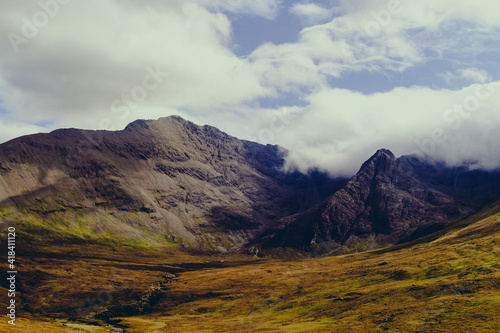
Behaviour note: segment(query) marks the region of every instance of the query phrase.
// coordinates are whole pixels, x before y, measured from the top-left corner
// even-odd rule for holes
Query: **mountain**
[[[14,223],[19,226],[18,230],[32,237],[56,239],[70,242],[89,241],[143,241],[159,244],[168,242],[192,249],[225,251],[242,245],[283,217],[302,211],[320,202],[345,184],[344,179],[332,179],[322,172],[306,174],[280,172],[286,151],[278,146],[264,145],[236,139],[211,126],[198,126],[175,115],[153,121],[139,120],[130,124],[122,131],[89,131],[74,129],[57,130],[51,133],[25,136],[0,145],[0,223]]]
[[[152,121],[137,121],[118,132],[69,129],[22,137],[0,145],[0,227],[16,227],[15,269],[20,271],[15,280],[16,327],[5,321],[0,322],[1,332],[63,332],[78,330],[93,332],[204,332],[209,331],[358,332],[379,331],[440,332],[499,332],[498,316],[500,269],[500,195],[500,173],[448,166],[408,156],[397,157],[383,148],[363,164],[358,173],[349,180],[332,178],[317,171],[306,174],[282,172],[286,149],[239,140],[212,127],[196,125],[176,116]],[[0,279],[0,304],[11,304],[12,277]],[[309,258],[313,254],[337,254],[380,247],[390,244],[394,246],[350,255]],[[281,255],[288,260],[267,260],[241,251],[246,243],[251,254]],[[0,237],[7,244],[7,232]]]
[[[69,243],[88,242],[145,242],[151,244],[172,244],[194,251],[223,252],[240,249],[245,245],[251,254],[263,249],[287,248],[324,253],[371,249],[414,239],[439,229],[479,207],[500,190],[500,173],[430,163],[410,156],[395,157],[390,151],[382,149],[364,163],[358,173],[350,179],[334,178],[317,171],[306,174],[282,171],[287,151],[281,147],[240,140],[210,126],[199,126],[176,116],[152,120],[137,120],[121,131],[90,131],[74,129],[57,130],[51,133],[25,136],[0,145],[0,224],[15,224],[24,236]]]
[[[370,249],[413,239],[439,229],[456,219],[480,207],[488,199],[500,191],[500,173],[475,170],[469,170],[465,167],[447,167],[441,164],[432,164],[407,155],[397,159],[389,150],[381,149],[362,165],[358,173],[341,189],[319,204],[306,211],[282,219],[278,225],[264,233],[253,245],[257,244],[264,248],[288,247],[303,250],[312,250],[331,253],[343,248]]]

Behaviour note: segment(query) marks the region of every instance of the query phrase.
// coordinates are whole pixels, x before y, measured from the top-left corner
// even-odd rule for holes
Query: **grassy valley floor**
[[[7,324],[7,316],[0,323],[0,332],[71,332],[76,330],[93,332],[168,332],[500,332],[500,205],[494,205],[439,234],[404,245],[382,250],[327,258],[295,260],[263,259],[240,255],[213,256],[189,255],[173,247],[160,248],[137,246],[24,244],[19,239],[18,246],[24,249],[19,255],[17,302],[24,308],[19,309],[15,327]],[[7,286],[3,278],[0,302],[7,305]]]

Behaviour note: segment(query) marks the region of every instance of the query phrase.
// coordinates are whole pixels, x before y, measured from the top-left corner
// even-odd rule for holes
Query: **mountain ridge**
[[[122,131],[89,131],[74,129],[57,130],[50,133],[22,137],[0,145],[0,207],[9,212],[2,215],[2,220],[22,222],[35,233],[45,230],[77,232],[79,237],[90,237],[95,234],[112,237],[117,234],[129,238],[147,241],[174,241],[185,247],[225,251],[240,246],[278,218],[298,211],[302,207],[314,204],[337,188],[337,182],[320,173],[309,175],[284,173],[278,170],[284,161],[284,150],[277,146],[265,145],[239,140],[211,126],[199,126],[176,116],[152,121],[140,120],[131,123]]]
[[[403,156],[397,159],[388,149],[380,149],[362,165],[357,174],[353,176],[345,186],[321,203],[304,212],[282,219],[278,226],[267,231],[251,245],[257,244],[265,248],[289,247],[301,250],[311,250],[328,253],[337,251],[343,247],[359,247],[366,250],[413,239],[444,227],[450,222],[479,207],[483,202],[460,194],[464,187],[469,191],[471,186],[458,186],[460,179],[469,177],[471,173],[457,168],[448,168],[447,172],[456,176],[455,187],[444,181],[434,179],[416,166],[414,157]],[[483,193],[484,198],[488,198],[498,194],[500,187],[500,172],[484,173],[490,176],[494,184],[489,192]],[[420,166],[431,169],[437,167],[421,162]],[[478,183],[479,188],[485,184]]]
[[[120,131],[95,131],[67,129],[21,137],[0,145],[0,221],[19,223],[29,235],[47,234],[56,238],[112,240],[142,241],[158,244],[170,242],[186,249],[222,252],[247,248],[265,249],[287,247],[302,251],[314,251],[324,253],[346,249],[361,250],[386,246],[427,234],[477,208],[500,190],[500,173],[431,164],[410,156],[395,157],[389,149],[381,149],[363,163],[357,174],[350,179],[334,178],[318,171],[307,174],[282,171],[287,152],[284,148],[237,139],[211,126],[199,126],[178,116],[171,116],[153,120],[136,120]]]

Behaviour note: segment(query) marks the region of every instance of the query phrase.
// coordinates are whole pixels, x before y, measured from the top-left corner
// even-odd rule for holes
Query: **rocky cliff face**
[[[500,190],[500,174],[480,171],[469,171],[465,168],[450,168],[430,164],[411,157],[402,157],[398,159],[388,150],[382,149],[365,162],[357,174],[341,189],[320,204],[304,212],[282,219],[280,225],[266,232],[259,241],[266,247],[289,247],[310,250],[320,246],[327,252],[344,246],[368,249],[394,243],[430,232],[461,216],[475,208]]]
[[[329,179],[325,174],[315,173],[311,175],[287,174],[280,171],[285,153],[279,146],[263,145],[239,140],[209,126],[198,126],[179,117],[174,116],[152,121],[137,120],[122,131],[115,132],[69,129],[18,138],[0,146],[0,221],[4,223],[18,223],[19,230],[38,235],[43,234],[52,237],[70,237],[80,239],[91,239],[95,236],[113,239],[145,240],[151,242],[174,241],[186,247],[225,251],[243,244],[281,218],[312,206],[328,196],[346,182]]]

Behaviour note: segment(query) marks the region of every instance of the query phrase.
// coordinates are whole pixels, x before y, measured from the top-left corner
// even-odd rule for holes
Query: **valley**
[[[316,169],[307,174],[282,169],[287,151],[280,147],[239,140],[209,126],[199,126],[175,116],[152,121],[137,121],[118,132],[69,129],[18,138],[0,146],[0,224],[3,230],[16,228],[16,326],[1,321],[0,331],[17,332],[375,332],[464,332],[498,332],[500,328],[500,198],[500,172],[434,164],[409,155],[396,158],[391,151],[382,148],[366,161],[351,179],[337,178]],[[9,281],[3,277],[0,286],[0,303],[8,304]],[[0,239],[7,245],[7,232]]]
[[[10,327],[8,332],[65,332],[77,329],[89,332],[110,332],[110,324],[129,332],[377,332],[461,332],[497,332],[500,328],[499,312],[500,304],[500,202],[497,201],[445,230],[410,243],[385,249],[333,257],[293,259],[266,259],[234,254],[213,256],[193,255],[170,247],[112,246],[102,244],[56,245],[21,242],[25,250],[20,256],[21,299],[24,306],[15,329]],[[138,303],[145,292],[158,283],[163,286],[151,301],[139,310]],[[6,331],[6,322],[1,322],[0,330]],[[2,303],[5,292],[2,284]]]

